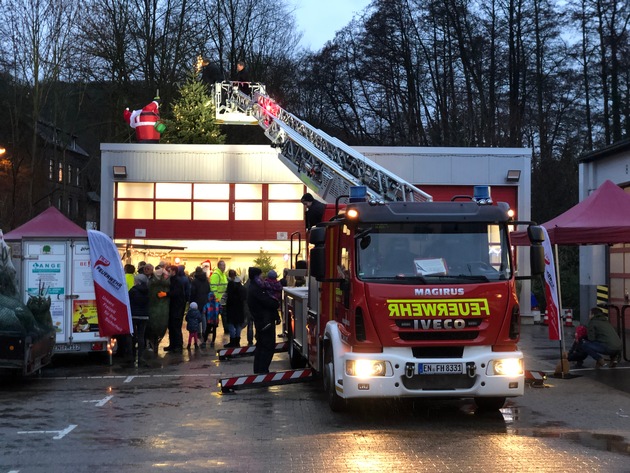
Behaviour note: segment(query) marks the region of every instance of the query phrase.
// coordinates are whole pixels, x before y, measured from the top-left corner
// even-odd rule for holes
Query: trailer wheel
[[[337,394],[335,386],[335,371],[333,362],[334,358],[332,348],[329,347],[325,349],[324,356],[323,384],[327,397],[330,409],[334,412],[340,412],[346,409],[346,401]]]
[[[474,399],[474,400],[479,410],[484,411],[493,411],[501,409],[504,405],[506,398],[504,397],[478,397]]]
[[[291,369],[303,369],[306,365],[306,359],[296,349],[294,345],[294,339],[293,334],[292,321],[288,320],[288,352]]]

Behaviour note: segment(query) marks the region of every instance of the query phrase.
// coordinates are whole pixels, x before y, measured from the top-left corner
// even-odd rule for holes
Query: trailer
[[[5,235],[5,240],[11,249],[13,264],[17,272],[19,299],[26,304],[34,295],[50,298],[50,311],[55,334],[54,353],[103,353],[111,363],[111,357],[116,348],[115,341],[100,334],[87,236],[87,232],[69,220],[54,207],[50,207],[35,218]]]

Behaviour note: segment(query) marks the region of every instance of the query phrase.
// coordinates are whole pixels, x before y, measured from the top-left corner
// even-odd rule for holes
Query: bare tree
[[[205,54],[217,61],[220,68],[231,76],[235,73],[236,62],[241,59],[246,61],[253,79],[269,83],[268,78],[277,76],[281,72],[278,68],[287,58],[296,59],[302,52],[296,46],[299,42],[301,35],[296,29],[295,22],[289,3],[285,0],[274,2],[263,2],[256,0],[212,0],[204,3],[204,30],[207,35]]]
[[[27,208],[32,209],[39,189],[39,184],[43,178],[41,168],[38,164],[38,147],[37,130],[42,111],[50,102],[50,95],[56,82],[65,79],[69,70],[66,66],[70,63],[75,49],[76,23],[79,6],[78,0],[9,0],[0,6],[0,23],[5,46],[3,50],[5,62],[17,85],[21,84],[29,86],[28,107],[24,107],[25,102],[20,98],[12,102],[13,113],[15,117],[14,126],[20,127],[23,123],[30,123],[29,162],[27,168],[31,176],[28,182],[28,199]],[[20,134],[16,129],[14,135]]]

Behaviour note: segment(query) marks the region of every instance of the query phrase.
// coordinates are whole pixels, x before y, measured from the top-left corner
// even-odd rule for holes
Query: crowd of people
[[[210,275],[209,267],[198,266],[192,274],[188,275],[183,265],[168,265],[164,260],[154,267],[151,263],[139,262],[137,269],[131,263],[124,266],[134,331],[134,336],[119,336],[119,354],[129,362],[147,366],[150,353],[157,354],[161,341],[168,335],[168,345],[162,349],[169,354],[179,354],[185,350],[202,349],[215,346],[218,327],[221,322],[225,334],[229,334],[229,342],[223,346],[228,348],[241,346],[241,332],[246,329],[247,345],[252,347],[255,337],[254,373],[267,373],[274,353],[276,332],[275,325],[280,323],[279,309],[282,292],[282,284],[274,270],[270,270],[264,279],[260,268],[250,267],[248,271],[248,279],[245,285],[234,269],[227,271],[225,261],[220,260]],[[188,337],[186,346],[182,331],[185,320]]]

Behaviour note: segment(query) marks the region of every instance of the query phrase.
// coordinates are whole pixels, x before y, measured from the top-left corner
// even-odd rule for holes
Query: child
[[[575,361],[576,363],[575,368],[583,368],[583,362],[587,355],[582,349],[581,345],[583,341],[587,339],[587,327],[584,325],[578,325],[575,332],[574,340],[567,357],[568,361]]]
[[[268,272],[267,277],[263,283],[264,287],[267,292],[271,297],[281,303],[281,299],[283,287],[281,283],[278,280],[276,271],[272,269]],[[280,314],[276,313],[275,322],[278,326],[281,322]]]
[[[282,284],[278,280],[276,271],[272,269],[268,273],[267,277],[264,282],[264,286],[270,296],[271,296],[278,301],[280,301],[283,289]]]
[[[191,348],[191,342],[194,341],[194,347],[198,349],[198,334],[200,326],[202,322],[202,316],[198,309],[198,306],[196,302],[191,302],[189,309],[186,315],[187,329],[189,333],[187,348],[189,351]]]
[[[216,339],[216,334],[219,321],[219,315],[221,308],[221,304],[216,298],[214,292],[210,291],[208,295],[208,301],[204,306],[202,310],[203,317],[203,321],[205,321],[205,328],[203,334],[204,341],[201,347],[205,347],[209,334],[212,333],[211,347],[213,347]]]

